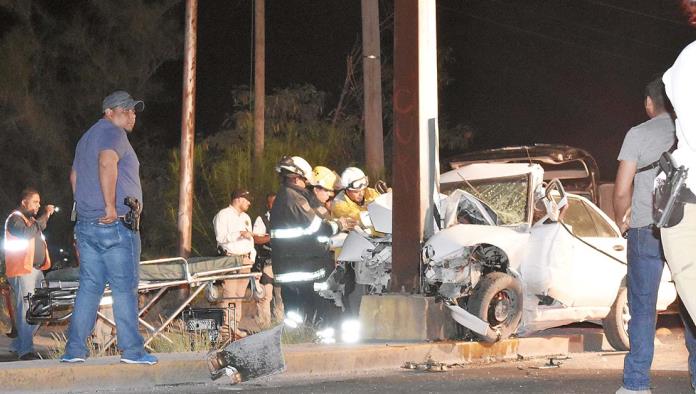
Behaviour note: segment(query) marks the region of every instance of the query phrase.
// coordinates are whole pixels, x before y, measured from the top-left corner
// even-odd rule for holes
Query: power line
[[[611,32],[604,29],[579,23],[556,17],[543,13],[536,12],[525,7],[523,11],[532,14],[537,15],[544,18],[561,23],[563,26],[570,25],[583,29],[615,38],[636,43],[637,44],[643,45],[673,53],[675,51],[671,48],[667,48],[663,46],[640,40]],[[499,0],[490,0],[500,4],[510,5],[510,3]],[[514,4],[518,4],[516,1]]]
[[[587,2],[597,5],[618,10],[636,15],[642,16],[648,18],[686,27],[688,26],[685,22],[681,22],[671,19],[658,16],[627,8],[618,6],[601,1],[597,0],[584,0]]]
[[[659,65],[658,63],[650,62],[643,59],[636,58],[621,54],[573,42],[541,33],[525,29],[518,26],[500,22],[484,17],[446,7],[440,6],[441,9],[447,10],[455,13],[461,15],[490,24],[507,29],[523,33],[538,38],[561,43],[573,47],[603,54],[609,56],[635,62],[639,62],[650,65]]]

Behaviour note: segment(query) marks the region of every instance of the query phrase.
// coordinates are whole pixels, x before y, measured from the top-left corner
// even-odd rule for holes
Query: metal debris
[[[405,362],[401,367],[403,369],[416,370],[428,372],[445,372],[450,370],[456,367],[463,367],[465,364],[457,363],[449,364],[436,361],[429,357],[426,361],[421,363],[410,361]]]
[[[284,325],[279,325],[269,330],[264,331],[233,342],[221,349],[210,352],[207,357],[208,368],[213,380],[217,379],[223,376],[228,376],[232,384],[285,371],[285,363],[281,347],[281,336]]]
[[[567,357],[551,357],[549,358],[547,363],[546,363],[541,366],[533,366],[529,368],[536,369],[547,369],[558,368],[562,365],[562,361],[570,359],[570,357],[565,356]]]

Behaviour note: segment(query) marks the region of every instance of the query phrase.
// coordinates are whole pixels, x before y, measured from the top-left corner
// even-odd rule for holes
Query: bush
[[[221,209],[228,205],[231,192],[237,188],[248,188],[253,198],[250,214],[252,218],[265,212],[265,195],[271,191],[277,191],[279,181],[274,168],[278,160],[284,155],[304,157],[311,165],[325,165],[339,172],[348,165],[361,165],[356,160],[362,159],[354,153],[361,150],[362,133],[358,119],[348,118],[334,126],[330,120],[325,118],[323,111],[324,95],[309,85],[280,90],[267,97],[266,135],[263,160],[255,167],[253,161],[253,114],[247,109],[240,108],[248,105],[248,98],[241,89],[234,100],[239,106],[233,114],[227,116],[220,131],[196,142],[194,165],[195,181],[193,203],[192,236],[192,255],[215,255],[216,244],[212,222],[214,215]],[[154,216],[165,218],[146,222],[149,232],[155,231],[153,235],[168,232],[173,236],[167,239],[158,238],[160,248],[144,240],[144,254],[148,256],[161,255],[162,250],[176,250],[176,233],[171,230],[177,227],[179,174],[180,159],[178,150],[173,150],[169,159],[167,181],[159,208],[148,205],[148,212],[153,209],[162,209]],[[144,175],[145,182],[155,181]]]

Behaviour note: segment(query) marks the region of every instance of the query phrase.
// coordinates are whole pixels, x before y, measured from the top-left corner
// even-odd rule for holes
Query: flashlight
[[[54,212],[60,212],[60,207],[56,206],[54,208]]]

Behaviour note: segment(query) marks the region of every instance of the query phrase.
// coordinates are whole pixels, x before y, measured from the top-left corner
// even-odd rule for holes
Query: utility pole
[[[361,7],[362,12],[363,74],[365,145],[366,166],[368,174],[373,177],[383,175],[384,163],[382,110],[382,101],[380,43],[379,12],[378,0],[362,0]]]
[[[261,166],[264,149],[265,111],[265,0],[255,0],[255,10],[254,15],[255,31],[254,35],[255,39],[254,93],[254,162],[257,172]]]
[[[180,257],[189,257],[191,249],[192,211],[194,184],[194,175],[193,171],[194,157],[195,111],[196,77],[197,18],[198,0],[186,0],[185,33],[185,42],[183,80],[180,161],[179,207],[178,216],[178,251]]]
[[[438,184],[439,173],[437,152],[438,132],[437,123],[438,117],[436,31],[436,13],[435,0],[399,0],[394,3],[395,15],[394,30],[394,91],[393,96],[394,124],[393,199],[393,258],[391,291],[419,291],[420,253],[422,240],[433,232],[434,222],[432,211],[434,203],[433,193]]]

